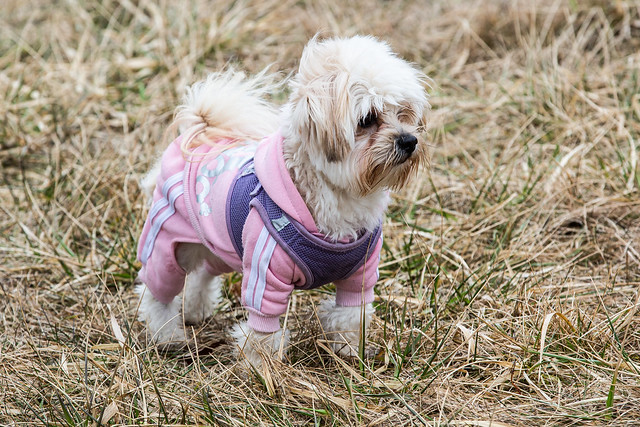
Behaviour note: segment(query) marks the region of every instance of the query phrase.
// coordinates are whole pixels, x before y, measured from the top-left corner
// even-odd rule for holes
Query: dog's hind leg
[[[138,311],[138,316],[139,320],[145,323],[150,334],[150,340],[156,343],[169,346],[184,343],[186,339],[180,312],[181,299],[177,297],[167,304],[158,301],[151,293],[144,284],[139,284],[135,290],[140,296],[140,303]]]
[[[186,324],[196,324],[200,323],[210,316],[221,300],[223,280],[220,276],[215,276],[209,273],[203,263],[187,275],[185,286],[183,293],[183,319]]]
[[[176,253],[178,262],[183,269],[187,272],[187,276],[182,296],[183,300],[183,319],[186,324],[195,324],[200,323],[207,318],[221,301],[222,287],[222,278],[211,273],[207,268],[206,259],[212,256],[209,250],[205,246],[198,244],[188,243],[179,245]]]

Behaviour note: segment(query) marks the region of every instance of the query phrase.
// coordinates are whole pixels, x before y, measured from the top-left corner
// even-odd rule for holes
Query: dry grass
[[[470,0],[422,2],[358,0],[354,1],[127,1],[68,0],[59,2],[3,0],[0,22],[0,176],[0,288],[0,424],[95,425],[100,420],[114,424],[333,425],[637,425],[640,421],[640,173],[637,166],[640,135],[640,4],[637,0],[597,1],[482,2]],[[136,273],[135,246],[146,213],[137,182],[152,160],[183,86],[231,61],[254,72],[271,63],[285,74],[293,70],[305,41],[319,30],[329,34],[373,33],[389,40],[397,52],[416,63],[435,80],[430,137],[433,157],[431,169],[396,198],[385,225],[386,244],[370,345],[380,348],[379,357],[360,363],[332,357],[319,340],[313,306],[323,291],[295,294],[289,319],[293,329],[293,347],[285,364],[273,363],[265,377],[237,378],[225,329],[242,314],[235,294],[198,333],[198,349],[167,355],[147,346],[141,326],[136,320],[132,283]]]

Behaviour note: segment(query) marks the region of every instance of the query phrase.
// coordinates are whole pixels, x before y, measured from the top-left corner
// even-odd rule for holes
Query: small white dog
[[[388,190],[401,188],[427,159],[426,143],[418,138],[429,108],[424,86],[428,78],[373,37],[359,36],[350,38],[312,39],[304,50],[297,75],[292,79],[290,98],[280,113],[263,98],[274,87],[265,73],[249,79],[234,71],[213,74],[189,89],[184,104],[178,107],[172,128],[180,130],[180,136],[169,146],[142,184],[153,193],[153,202],[139,243],[138,256],[142,264],[137,291],[141,294],[139,314],[157,343],[186,342],[183,323],[198,323],[210,315],[221,297],[221,273],[242,271],[242,304],[248,311],[248,321],[238,325],[231,331],[239,350],[253,366],[259,366],[261,354],[282,355],[288,343],[288,332],[281,329],[279,317],[286,311],[290,293],[295,289],[308,289],[332,282],[336,287],[336,300],[322,302],[318,315],[335,352],[344,355],[356,355],[362,331],[369,325],[382,240],[381,222],[389,200]],[[175,297],[184,289],[182,300]]]

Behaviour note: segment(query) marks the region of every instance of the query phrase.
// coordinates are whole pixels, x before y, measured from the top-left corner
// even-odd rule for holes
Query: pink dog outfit
[[[381,226],[372,232],[363,232],[356,241],[344,243],[329,242],[320,234],[306,205],[295,187],[285,166],[282,151],[283,138],[277,133],[259,143],[253,142],[220,150],[226,146],[224,140],[215,146],[204,145],[197,148],[186,160],[180,147],[180,138],[174,141],[163,154],[160,173],[154,194],[154,201],[144,226],[138,249],[138,259],[144,264],[139,275],[156,299],[166,304],[182,291],[186,274],[175,259],[176,245],[180,243],[202,243],[219,259],[214,263],[207,262],[205,266],[210,274],[217,275],[233,271],[242,271],[242,302],[249,312],[248,325],[256,331],[268,333],[280,329],[279,318],[286,310],[290,293],[295,289],[310,289],[332,282],[336,285],[336,303],[341,306],[356,306],[373,301],[373,288],[378,278],[377,266],[382,245]]]

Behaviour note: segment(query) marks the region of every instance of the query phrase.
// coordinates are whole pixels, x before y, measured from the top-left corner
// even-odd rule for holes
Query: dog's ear
[[[334,74],[319,78],[298,87],[298,98],[295,102],[296,119],[302,135],[306,137],[308,142],[313,144],[315,148],[319,149],[329,162],[338,162],[343,160],[349,152],[349,148],[353,143],[355,130],[353,123],[350,91],[348,77],[340,74]]]
[[[304,48],[300,62],[298,73],[292,82],[292,95],[290,99],[294,116],[293,125],[297,126],[301,137],[306,139],[305,143],[309,144],[309,150],[331,162],[339,162],[345,158],[354,142],[355,123],[352,110],[353,96],[351,92],[349,75],[340,67],[336,66],[336,58],[340,55],[336,44],[323,41],[316,35]]]

